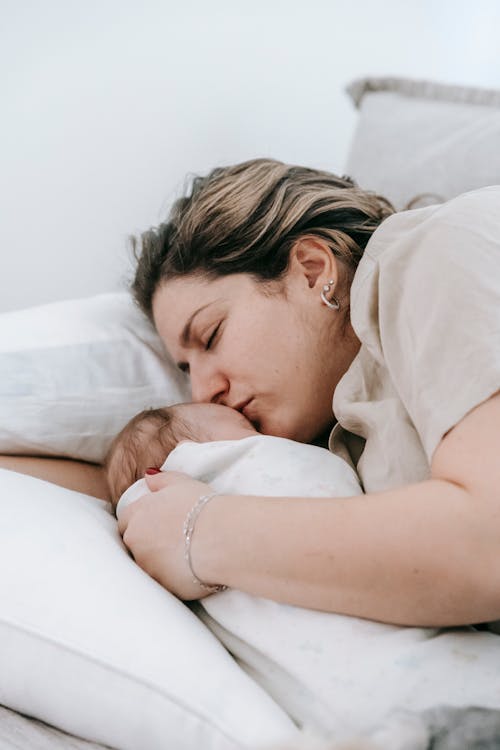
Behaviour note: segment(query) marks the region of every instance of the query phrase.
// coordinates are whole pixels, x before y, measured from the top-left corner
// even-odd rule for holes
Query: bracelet
[[[183,526],[183,531],[185,538],[185,558],[193,578],[193,582],[205,589],[209,590],[213,593],[227,590],[228,585],[211,584],[207,584],[201,581],[196,575],[193,570],[191,559],[191,542],[196,520],[203,506],[217,495],[217,492],[209,495],[202,495],[188,514]]]

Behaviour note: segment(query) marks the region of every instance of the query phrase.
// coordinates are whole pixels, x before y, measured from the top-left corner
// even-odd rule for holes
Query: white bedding
[[[338,740],[377,725],[397,706],[416,712],[444,704],[456,707],[472,705],[493,708],[500,707],[500,643],[497,635],[468,628],[439,628],[403,627],[281,604],[241,592],[229,590],[206,598],[192,605],[193,610],[236,658],[238,662],[300,725],[320,727],[333,733]],[[172,452],[163,465],[164,470],[185,471],[210,484],[220,493],[238,492],[242,494],[316,496],[355,494],[357,482],[351,469],[327,450],[272,437],[258,436],[242,440],[202,444],[184,442]]]
[[[124,549],[115,520],[105,502],[14,471],[0,471],[0,704],[87,740],[122,750],[197,750],[202,747],[218,750],[260,749],[299,733],[289,717],[237,664],[206,626],[181,602],[138,567]]]
[[[102,750],[110,746],[93,743],[68,734],[47,724],[14,711],[0,705],[0,750]]]

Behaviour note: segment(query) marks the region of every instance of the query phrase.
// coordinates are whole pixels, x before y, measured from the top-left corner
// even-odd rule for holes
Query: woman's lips
[[[231,407],[241,413],[252,425],[257,431],[260,431],[260,422],[256,413],[255,408],[254,401],[254,397],[250,397],[246,402],[241,402],[238,404]]]
[[[251,420],[251,409],[249,412],[249,407],[253,401],[253,397],[246,402],[241,410],[241,412],[247,419]]]
[[[242,413],[258,432],[260,432],[260,421],[256,412],[254,404],[254,400],[252,397],[242,409]]]

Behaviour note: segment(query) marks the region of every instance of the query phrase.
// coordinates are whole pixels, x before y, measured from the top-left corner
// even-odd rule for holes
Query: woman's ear
[[[289,267],[291,272],[307,281],[309,288],[322,287],[327,281],[332,280],[337,281],[337,261],[327,243],[319,238],[313,237],[304,237],[297,241],[292,248],[290,255],[290,262]]]

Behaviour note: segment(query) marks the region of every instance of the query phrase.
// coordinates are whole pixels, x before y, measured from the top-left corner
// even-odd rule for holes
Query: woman
[[[213,170],[206,178],[195,178],[191,194],[175,203],[168,222],[144,234],[132,291],[139,306],[154,323],[168,350],[191,376],[193,401],[221,403],[241,411],[262,432],[306,442],[322,442],[333,426],[328,447],[356,467],[367,494],[352,498],[262,498],[243,496],[214,496],[198,515],[190,549],[193,577],[184,555],[183,523],[202,497],[210,497],[211,488],[184,475],[155,474],[147,478],[151,493],[125,510],[119,528],[137,563],[181,599],[199,598],[211,591],[195,581],[212,582],[290,604],[412,626],[452,626],[500,618],[500,335],[500,186],[471,192],[445,204],[397,214],[383,197],[361,190],[349,179],[264,158]]]
[[[262,159],[212,171],[206,178],[195,178],[191,194],[175,203],[168,222],[144,234],[132,289],[138,305],[153,321],[168,350],[190,374],[194,401],[221,403],[240,410],[264,433],[312,442],[331,429],[330,448],[356,466],[367,494],[353,499],[217,497],[199,514],[191,550],[195,577],[292,604],[409,625],[456,625],[500,618],[500,471],[497,456],[500,438],[500,187],[473,192],[441,205],[396,214],[386,200],[328,173]],[[139,565],[184,600],[207,594],[194,582],[183,556],[180,529],[189,511],[211,488],[184,476],[148,478],[153,494],[129,509],[119,529]]]

